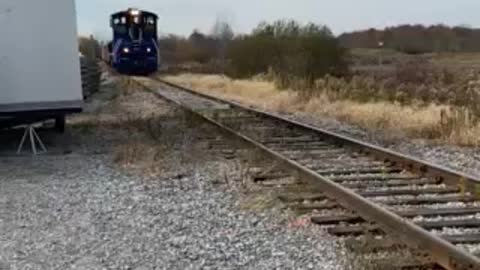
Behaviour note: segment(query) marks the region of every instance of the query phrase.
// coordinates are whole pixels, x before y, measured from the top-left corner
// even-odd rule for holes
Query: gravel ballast
[[[73,155],[66,157],[43,157],[38,160],[18,160],[8,163],[8,174],[3,169],[0,179],[0,269],[317,269],[318,264],[324,269],[343,269],[335,265],[337,251],[332,239],[313,226],[299,229],[288,228],[278,212],[253,213],[239,210],[237,196],[234,192],[210,184],[212,176],[198,171],[181,179],[154,179],[119,171],[117,167],[110,164],[108,156],[80,156]]]
[[[29,269],[267,269],[348,269],[341,262],[345,253],[334,238],[307,222],[298,222],[288,214],[276,208],[264,210],[244,210],[242,203],[245,198],[236,188],[223,182],[224,175],[218,167],[228,168],[229,164],[219,164],[218,160],[203,160],[200,166],[171,166],[166,174],[152,176],[141,171],[120,166],[114,162],[113,148],[122,145],[124,139],[133,136],[126,136],[121,129],[107,131],[91,131],[89,125],[82,125],[86,135],[73,134],[72,154],[29,157],[0,156],[0,270]],[[102,120],[102,113],[96,111],[94,117]],[[103,102],[95,102],[102,106],[111,106]],[[100,91],[99,95],[114,97]],[[136,99],[128,96],[129,102]]]
[[[432,141],[419,139],[415,140],[409,139],[400,134],[394,138],[379,130],[366,130],[352,124],[343,122],[330,118],[325,118],[321,119],[301,113],[297,114],[285,114],[284,116],[291,119],[309,124],[333,132],[376,145],[438,165],[444,166],[450,169],[469,174],[480,179],[480,147],[463,147],[441,144],[433,144]]]

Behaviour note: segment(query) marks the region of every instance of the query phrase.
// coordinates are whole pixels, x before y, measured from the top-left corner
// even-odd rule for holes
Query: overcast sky
[[[260,22],[264,20],[269,21],[284,18],[292,18],[304,22],[313,22],[327,25],[337,34],[347,31],[409,23],[435,24],[440,23],[451,25],[468,25],[474,27],[480,27],[480,0],[474,0],[329,0],[195,0],[76,0],[79,32],[83,34],[94,34],[103,39],[110,39],[109,16],[113,12],[131,7],[136,7],[155,12],[160,16],[159,27],[160,33],[172,33],[188,35],[196,28],[208,33],[217,17],[225,18],[230,22],[236,32],[247,33]]]

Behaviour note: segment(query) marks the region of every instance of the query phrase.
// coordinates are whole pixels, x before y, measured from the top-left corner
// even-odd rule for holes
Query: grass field
[[[384,65],[383,68],[393,64],[408,61],[420,57],[428,60],[435,64],[445,67],[457,68],[476,69],[476,70],[480,69],[480,53],[459,52],[451,53],[434,53],[415,56],[410,55],[389,49],[352,49],[350,52],[350,57],[354,68],[376,67],[381,63]]]
[[[302,92],[285,89],[278,89],[273,82],[261,79],[233,80],[225,76],[216,75],[181,74],[177,75],[164,76],[166,80],[210,94],[256,106],[267,110],[284,113],[304,113],[316,117],[330,117],[356,125],[369,130],[380,130],[393,137],[402,136],[410,138],[421,138],[433,140],[437,142],[459,145],[478,146],[480,142],[480,125],[475,121],[465,120],[466,116],[458,112],[457,108],[451,105],[422,102],[410,102],[406,104],[384,100],[376,101],[360,101],[346,97],[334,98],[322,91],[315,95],[310,95],[306,98]]]

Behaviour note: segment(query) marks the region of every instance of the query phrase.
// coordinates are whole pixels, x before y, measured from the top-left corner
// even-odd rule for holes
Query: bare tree
[[[217,39],[223,41],[229,41],[233,39],[234,35],[233,29],[227,21],[219,18],[217,18],[212,30],[212,36]]]
[[[226,51],[228,43],[232,41],[234,37],[234,33],[232,28],[229,23],[225,19],[217,18],[212,30],[212,35],[218,42],[218,54],[217,56],[220,61],[221,68],[225,73],[226,59]]]

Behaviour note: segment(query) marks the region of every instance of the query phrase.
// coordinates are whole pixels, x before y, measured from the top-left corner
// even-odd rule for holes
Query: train
[[[146,75],[154,73],[159,70],[160,60],[160,53],[157,30],[158,17],[155,13],[133,8],[132,8],[112,14],[110,18],[110,25],[113,31],[113,39],[103,48],[102,55],[104,61],[120,74],[133,75]]]

